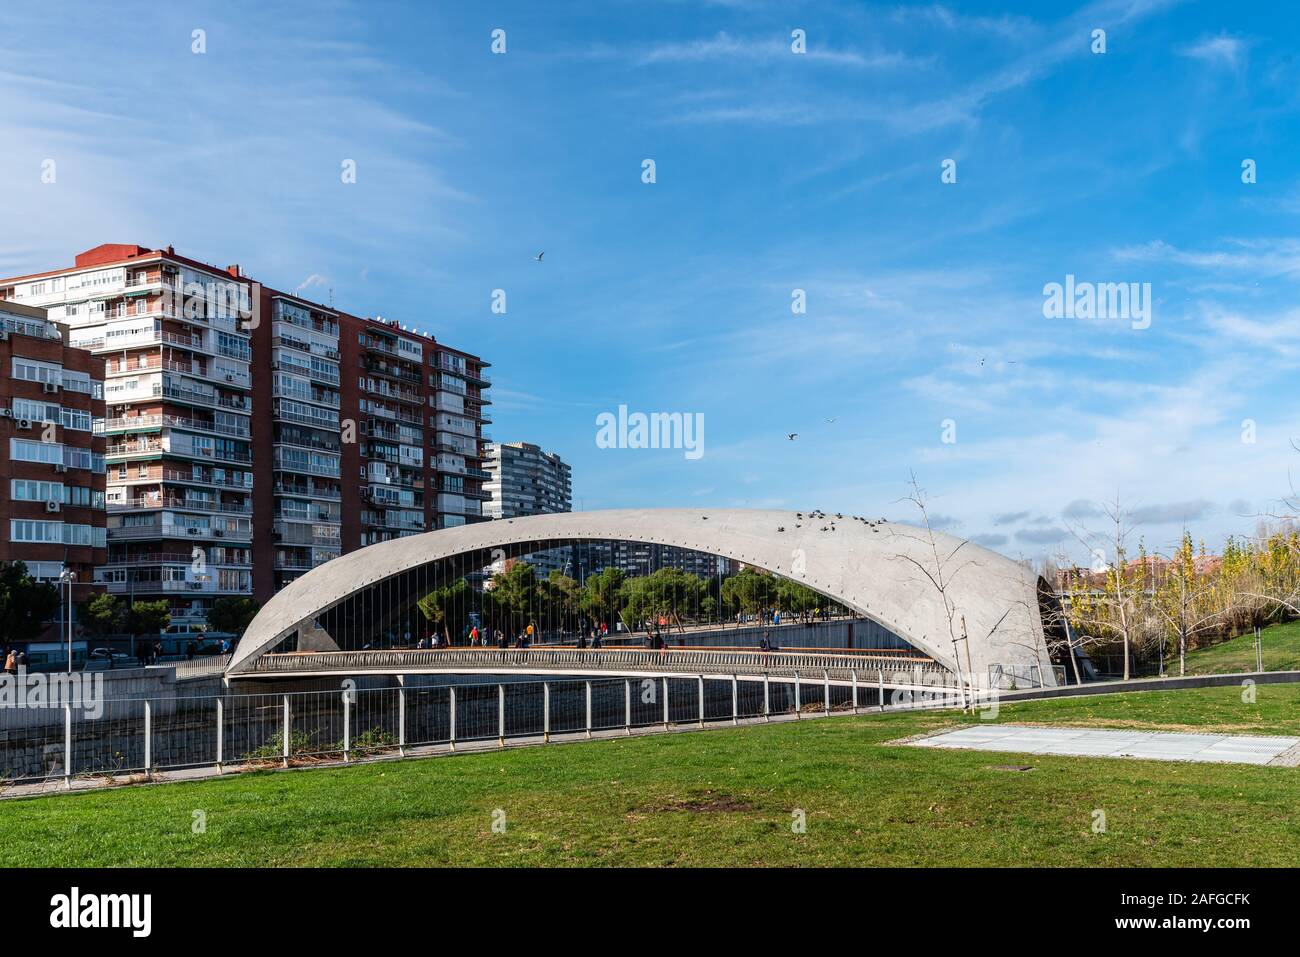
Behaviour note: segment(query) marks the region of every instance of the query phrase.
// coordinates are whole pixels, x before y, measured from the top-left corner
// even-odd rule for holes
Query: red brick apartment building
[[[32,577],[57,584],[65,567],[74,572],[73,602],[83,602],[103,586],[95,586],[97,568],[106,562],[105,440],[94,432],[94,423],[104,417],[104,360],[68,344],[68,329],[48,320],[44,309],[0,301],[0,561],[23,561]]]
[[[358,317],[257,283],[236,266],[214,267],[163,249],[108,244],[80,253],[69,268],[0,281],[0,301],[40,305],[71,328],[72,341],[105,360],[108,556],[98,576],[111,592],[146,599],[166,598],[177,622],[201,622],[217,596],[250,596],[264,602],[285,583],[344,552],[391,538],[482,520],[486,412],[487,362],[390,321]]]

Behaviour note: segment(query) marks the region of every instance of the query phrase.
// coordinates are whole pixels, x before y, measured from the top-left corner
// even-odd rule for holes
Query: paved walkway
[[[992,724],[957,729],[909,742],[912,746],[1096,757],[1122,757],[1159,760],[1229,763],[1295,765],[1300,761],[1300,738],[1295,737],[1140,731],[1063,727],[1038,727]]]

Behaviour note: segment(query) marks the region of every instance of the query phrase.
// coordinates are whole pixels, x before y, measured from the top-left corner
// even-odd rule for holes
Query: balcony
[[[232,398],[214,392],[210,393],[164,382],[161,386],[156,386],[152,389],[154,397],[161,396],[181,403],[213,407],[243,413],[251,413],[251,404],[246,397]]]
[[[251,437],[251,429],[247,426],[225,425],[167,414],[154,414],[102,420],[97,420],[94,424],[94,434],[103,434],[121,432],[136,432],[154,428],[169,427],[247,439]]]
[[[109,556],[107,566],[126,567],[170,564],[190,566],[193,560],[192,553],[151,552],[128,555]],[[247,560],[208,561],[209,566],[240,568],[251,568],[252,560],[250,556]]]
[[[209,527],[203,528],[164,522],[122,527],[109,528],[107,537],[110,542],[157,539],[221,540],[239,542],[251,542],[251,529],[237,530],[222,529]]]
[[[336,463],[332,466],[328,466],[304,462],[295,462],[284,460],[277,456],[274,461],[273,467],[275,470],[322,476],[336,479],[341,477],[340,465]]]
[[[298,484],[278,482],[274,484],[274,491],[277,496],[296,497],[318,499],[341,500],[341,492],[338,488],[319,485],[314,483]]]
[[[191,500],[173,497],[161,499],[154,497],[140,497],[138,498],[109,502],[106,509],[110,512],[116,512],[163,509],[229,514],[251,514],[252,509],[251,503],[231,503]]]
[[[190,484],[198,484],[237,489],[251,493],[252,488],[244,482],[242,478],[227,476],[219,480],[209,474],[195,479],[191,471],[186,471],[164,468],[162,472],[162,482],[176,482]],[[140,480],[143,481],[157,481],[156,478]]]

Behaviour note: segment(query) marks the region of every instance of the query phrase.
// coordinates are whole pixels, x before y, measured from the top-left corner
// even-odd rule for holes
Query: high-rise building
[[[357,316],[261,285],[236,266],[212,267],[164,249],[109,244],[79,254],[71,268],[0,281],[0,300],[45,306],[71,329],[72,341],[106,359],[106,414],[100,430],[108,437],[108,557],[100,578],[113,590],[138,598],[166,598],[175,621],[201,623],[217,596],[252,596],[263,603],[287,582],[342,553],[384,539],[481,519],[487,362],[396,324]]]
[[[31,578],[57,583],[66,569],[76,576],[72,591],[74,603],[87,600],[95,589],[95,570],[106,561],[104,437],[94,434],[93,423],[104,416],[104,361],[67,343],[68,330],[47,319],[46,310],[0,301],[0,561],[23,561]]]
[[[486,468],[490,476],[484,486],[492,498],[485,507],[489,518],[509,518],[531,515],[566,512],[572,511],[571,467],[562,461],[558,454],[545,452],[537,445],[525,442],[494,443],[489,446]]]
[[[488,478],[483,487],[489,498],[483,509],[488,518],[496,519],[572,511],[571,479],[571,467],[562,461],[558,454],[545,452],[537,445],[525,442],[489,444],[485,466]],[[577,554],[571,546],[538,551],[523,557],[543,578],[553,570],[576,576]],[[503,571],[506,563],[499,561],[492,566],[493,573]]]

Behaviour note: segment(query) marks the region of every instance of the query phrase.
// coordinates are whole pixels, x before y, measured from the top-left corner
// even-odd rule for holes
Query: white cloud
[[[1203,38],[1195,43],[1181,49],[1179,53],[1184,56],[1217,66],[1227,67],[1235,70],[1244,62],[1248,49],[1248,44],[1244,40],[1224,34]]]

